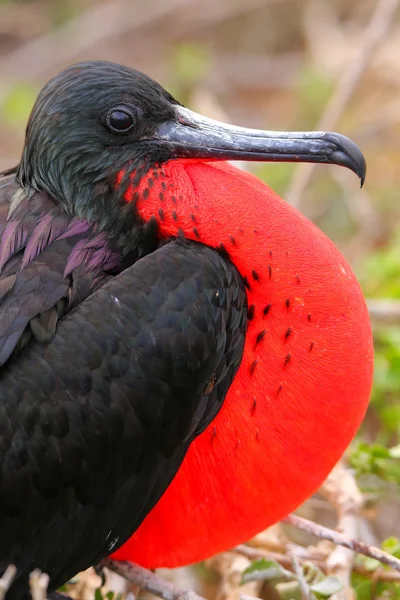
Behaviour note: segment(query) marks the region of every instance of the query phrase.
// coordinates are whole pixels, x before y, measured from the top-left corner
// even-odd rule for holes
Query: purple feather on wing
[[[68,224],[67,230],[57,237],[57,241],[60,240],[72,237],[76,235],[81,235],[89,230],[90,226],[88,222],[82,220],[76,217],[77,218],[72,219]],[[94,226],[92,226],[92,230],[94,230]]]
[[[14,221],[16,220],[8,222],[1,237],[0,244],[0,272],[4,267],[5,265],[11,257],[24,247],[28,235],[28,231],[21,223],[21,221]]]
[[[25,249],[21,267],[22,270],[30,263],[50,244],[66,230],[68,226],[68,219],[57,211],[55,212],[51,211],[42,217],[30,236]]]
[[[17,185],[15,181],[9,193],[0,205],[0,366],[6,362],[14,350],[18,351],[28,343],[32,336],[40,342],[53,336],[56,329],[57,320],[79,303],[112,276],[109,271],[119,266],[120,262],[118,251],[111,248],[106,232],[99,232],[99,226],[69,215],[49,196],[43,192],[14,202]],[[49,320],[40,317],[40,332],[36,326],[36,320],[47,311],[51,311]],[[29,327],[29,323],[33,323],[35,327]]]
[[[87,272],[115,268],[119,262],[119,258],[117,254],[111,250],[108,244],[107,238],[105,233],[101,232],[90,238],[81,240],[76,244],[70,253],[64,273],[65,278],[71,274],[75,269],[81,265],[85,266]]]

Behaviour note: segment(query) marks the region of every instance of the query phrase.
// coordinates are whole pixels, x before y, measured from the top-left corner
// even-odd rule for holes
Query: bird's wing
[[[0,381],[1,412],[0,513],[0,561],[17,563],[25,576],[33,564],[50,574],[53,587],[112,551],[127,540],[159,498],[175,474],[192,440],[217,413],[241,361],[247,322],[246,294],[242,279],[236,269],[214,250],[196,243],[172,241],[140,260],[107,283],[59,321],[57,334],[48,345],[33,342],[5,364]]]
[[[58,319],[104,282],[106,267],[115,266],[118,259],[108,247],[106,239],[85,222],[70,217],[44,192],[34,194],[28,198],[17,184],[14,175],[0,177],[0,366],[4,364],[13,351],[19,350],[33,337],[45,343],[54,335]],[[85,262],[89,269],[83,268]]]

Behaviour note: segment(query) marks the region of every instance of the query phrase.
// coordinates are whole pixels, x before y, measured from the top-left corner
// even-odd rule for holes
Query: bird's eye
[[[106,124],[108,128],[112,131],[116,133],[126,133],[130,131],[135,125],[136,121],[135,117],[133,113],[128,107],[123,106],[119,106],[113,108],[109,110],[106,116]]]

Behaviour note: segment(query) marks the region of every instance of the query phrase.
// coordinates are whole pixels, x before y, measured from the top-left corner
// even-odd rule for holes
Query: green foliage
[[[400,230],[395,233],[393,238],[389,244],[383,248],[372,253],[366,260],[359,274],[359,278],[362,284],[364,292],[368,296],[377,297],[396,298],[400,299]]]
[[[373,585],[371,578],[365,575],[362,575],[358,573],[353,572],[351,582],[356,595],[357,600],[371,600],[372,597]]]
[[[266,184],[278,194],[282,196],[290,183],[295,165],[288,163],[262,163],[253,167],[252,170],[254,174],[261,178]]]
[[[100,588],[95,589],[95,595],[94,600],[119,600],[123,599],[121,593],[116,593],[110,590],[107,594],[103,594]]]
[[[319,598],[328,598],[341,590],[342,586],[340,581],[337,577],[330,575],[318,581],[314,584],[310,585],[310,590]]]
[[[173,66],[175,74],[180,79],[194,84],[200,80],[205,74],[209,66],[209,60],[208,53],[202,44],[190,43],[182,43],[175,47],[173,55]]]
[[[299,73],[297,79],[296,97],[298,104],[298,121],[302,129],[314,127],[317,121],[322,109],[326,104],[332,92],[334,82],[321,70],[312,65],[306,65]]]
[[[367,575],[357,573],[353,572],[351,582],[356,595],[357,600],[371,600],[375,598],[385,598],[388,600],[400,600],[400,584],[398,583],[387,582],[378,580],[376,581]]]
[[[78,11],[78,5],[72,0],[63,0],[60,2],[55,2],[51,5],[52,13],[52,17],[53,25],[57,27],[62,25],[74,17],[75,17]]]
[[[375,357],[374,362],[374,383],[371,400],[371,410],[377,419],[378,427],[376,435],[377,441],[386,445],[390,443],[395,444],[400,440],[400,327],[395,326],[374,330]],[[400,299],[400,229],[388,245],[372,253],[358,270],[358,276],[364,292],[367,297],[392,299]]]
[[[33,86],[28,83],[21,82],[14,85],[8,94],[1,107],[1,112],[6,122],[20,126],[26,123],[37,96],[38,90]]]
[[[301,588],[298,579],[296,575],[275,561],[262,558],[253,561],[249,567],[242,573],[242,584],[251,581],[267,581],[274,586],[279,595],[282,600],[301,600],[302,594]],[[309,596],[315,600],[324,600],[339,592],[342,587],[340,580],[334,576],[327,576],[317,567],[311,563],[305,563],[302,567],[303,577],[309,592]]]
[[[355,572],[352,573],[352,585],[355,591],[358,600],[371,600],[376,597],[382,597],[394,600],[400,600],[400,582],[385,581],[383,577],[381,578],[377,577],[376,571],[385,572],[388,568],[376,560],[359,554],[356,559],[358,565],[361,565],[366,572],[362,574]],[[381,548],[388,553],[400,559],[400,542],[398,538],[391,537],[383,541]]]
[[[394,326],[390,329],[382,329],[374,333],[375,350],[374,367],[374,384],[371,399],[372,410],[376,411],[379,421],[379,429],[377,432],[376,437],[380,442],[385,444],[389,443],[394,433],[398,441],[400,437],[400,328]]]
[[[382,545],[382,549],[386,552],[400,559],[400,540],[396,537],[392,536],[383,541]],[[398,459],[400,459],[400,446],[395,449],[391,449],[396,453]]]
[[[283,567],[276,561],[261,558],[253,561],[242,573],[242,584],[252,581],[257,581],[261,580],[265,581],[285,579],[293,580],[294,576],[293,573]]]
[[[188,102],[190,93],[203,79],[210,67],[210,56],[205,46],[201,44],[193,42],[185,42],[174,45],[170,58],[170,81],[166,84],[170,93],[184,103]]]
[[[368,444],[361,442],[354,448],[350,452],[349,458],[350,464],[356,471],[357,476],[366,475],[375,475],[380,479],[389,483],[394,483],[400,486],[400,444],[389,449],[379,444]]]

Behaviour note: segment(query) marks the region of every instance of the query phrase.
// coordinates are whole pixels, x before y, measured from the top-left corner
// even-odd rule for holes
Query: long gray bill
[[[330,132],[286,132],[258,130],[235,126],[207,118],[186,108],[177,105],[175,109],[176,113],[176,120],[166,122],[160,125],[153,139],[154,142],[164,141],[171,151],[171,158],[197,158],[209,160],[275,161],[286,162],[302,162],[335,164],[349,168],[359,177],[362,187],[366,174],[366,164],[363,154],[354,142],[341,134]]]

